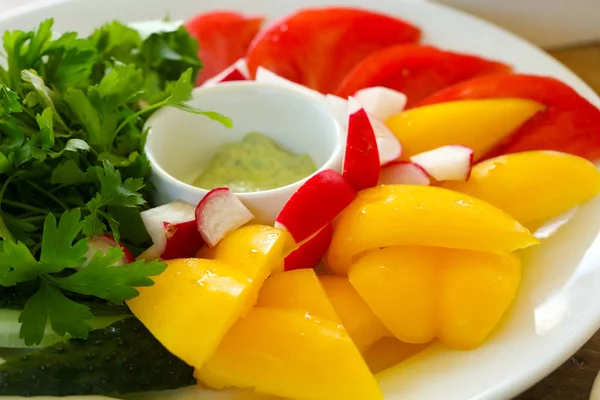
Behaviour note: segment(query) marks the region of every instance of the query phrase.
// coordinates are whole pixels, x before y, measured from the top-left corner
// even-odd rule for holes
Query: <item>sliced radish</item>
[[[380,165],[385,165],[399,158],[402,153],[401,143],[385,124],[367,112],[372,127],[375,133],[380,161]],[[347,126],[348,122],[348,101],[338,96],[327,94],[326,98],[331,112],[343,126]]]
[[[333,229],[331,223],[323,228],[313,237],[304,243],[298,248],[292,252],[285,258],[284,267],[286,271],[300,269],[314,268],[323,258],[330,245],[333,234]]]
[[[403,93],[387,88],[377,86],[379,87],[371,87],[362,89],[355,93],[354,97],[369,114],[380,121],[384,122],[392,116],[401,112],[404,108],[406,106],[407,98]]]
[[[430,178],[426,171],[418,165],[410,162],[401,162],[393,162],[382,168],[378,183],[386,185],[391,184],[421,185],[424,186],[430,185]]]
[[[202,87],[213,86],[219,83],[225,82],[250,80],[250,76],[247,64],[245,59],[240,59],[232,65],[217,75],[209,79],[202,84]]]
[[[357,193],[350,184],[337,172],[333,170],[325,170],[316,174],[304,183],[291,197],[285,205],[276,220],[275,227],[288,230],[297,244],[309,238],[329,223],[355,199]]]
[[[448,145],[425,152],[413,156],[409,159],[420,166],[432,177],[438,181],[456,181],[467,180],[470,174],[473,161],[473,150],[468,147],[460,145]]]
[[[380,162],[382,166],[398,159],[402,153],[402,147],[400,142],[384,123],[370,116],[368,116],[375,133]]]
[[[305,86],[292,81],[282,77],[267,69],[259,65],[255,77],[256,82],[276,85],[296,90],[311,96],[312,97],[321,101],[325,101],[325,97],[319,92],[311,89]]]
[[[157,249],[156,246],[153,245],[147,249],[136,258],[136,260],[141,260],[150,261],[160,259],[160,254]]]
[[[196,208],[195,212],[197,227],[198,231],[208,246],[213,247],[224,237],[230,232],[242,226],[254,218],[254,216],[234,194],[229,188],[217,188],[208,192],[206,196],[202,199]]]
[[[194,220],[174,224],[169,222],[163,222],[163,225],[166,237],[166,245],[164,250],[160,256],[161,259],[166,260],[193,257],[197,251],[201,248],[204,243],[202,237],[198,231],[196,221]]]
[[[142,212],[141,216],[145,226],[153,242],[156,251],[158,255],[162,255],[166,249],[168,234],[164,222],[174,225],[195,220],[195,206],[181,201],[175,201],[162,206],[156,207]]]
[[[380,172],[380,162],[377,143],[375,133],[368,115],[366,112],[355,99],[349,97],[348,118],[348,133],[345,153],[343,165],[343,176],[354,188],[356,192],[376,185],[378,181]]]
[[[135,260],[133,256],[129,250],[121,243],[117,243],[114,239],[114,237],[107,234],[101,236],[97,236],[93,238],[88,240],[88,250],[85,254],[86,260],[80,268],[87,266],[97,252],[101,250],[104,254],[108,249],[120,247],[123,251],[124,255],[123,258],[113,264],[113,266],[128,264],[134,262]]]

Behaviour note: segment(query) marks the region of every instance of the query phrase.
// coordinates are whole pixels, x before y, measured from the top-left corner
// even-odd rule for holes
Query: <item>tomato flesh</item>
[[[442,89],[462,81],[480,76],[510,72],[511,67],[502,63],[474,56],[441,50],[431,46],[410,44],[389,47],[371,54],[351,70],[337,89],[336,94],[341,97],[353,96],[358,90],[369,87],[381,86],[393,89],[403,93],[407,96],[407,105],[411,106],[428,96]]]
[[[262,66],[283,77],[324,93],[331,93],[336,89],[343,78],[353,67],[368,55],[383,48],[396,44],[416,42],[420,39],[420,29],[396,18],[377,13],[356,9],[336,7],[302,10],[275,22],[257,36],[248,52],[248,65],[253,78],[258,67]]]
[[[264,17],[246,16],[238,13],[225,11],[216,11],[198,15],[184,24],[190,34],[198,40],[200,47],[198,55],[204,66],[198,77],[197,86],[205,82],[205,81],[221,72],[241,58],[245,57],[250,44],[261,28]]]

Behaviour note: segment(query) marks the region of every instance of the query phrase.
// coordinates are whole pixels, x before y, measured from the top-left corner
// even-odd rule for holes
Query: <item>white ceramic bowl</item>
[[[481,348],[467,352],[452,350],[436,345],[411,359],[377,376],[387,400],[473,400],[510,399],[535,383],[556,368],[588,340],[600,325],[600,240],[598,236],[600,225],[600,198],[582,206],[571,221],[539,246],[525,253],[523,280],[515,303],[501,325]],[[483,21],[452,9],[424,1],[374,0],[345,0],[334,3],[365,7],[400,16],[424,29],[424,41],[448,49],[477,54],[512,64],[521,72],[554,76],[562,80],[598,106],[600,101],[593,91],[571,72],[547,54],[515,36]],[[19,11],[0,16],[0,29],[30,29],[46,17],[55,17],[57,30],[75,30],[87,34],[93,27],[115,18],[127,21],[162,18],[168,14],[177,19],[188,18],[195,13],[213,9],[232,8],[251,13],[263,13],[273,19],[299,8],[332,4],[333,0],[209,0],[198,1],[176,0],[52,0],[44,7],[27,7]],[[209,393],[201,399],[233,399],[230,393]],[[200,398],[196,392],[188,398]]]
[[[230,129],[202,115],[197,115],[174,108],[165,108],[156,113],[148,122],[149,132],[146,144],[146,151],[153,170],[152,181],[156,188],[155,202],[162,204],[175,200],[182,200],[196,205],[208,191],[191,185],[208,166],[217,150],[225,144],[241,140],[249,132],[258,131],[275,140],[282,148],[297,154],[308,154],[315,163],[319,171],[325,169],[340,170],[342,159],[343,129],[324,102],[293,89],[250,81],[246,82],[231,82],[195,89],[190,105],[200,109],[219,112],[232,120],[234,126]],[[272,224],[288,199],[309,177],[280,188],[265,191],[237,194],[243,203],[255,214],[256,222]]]

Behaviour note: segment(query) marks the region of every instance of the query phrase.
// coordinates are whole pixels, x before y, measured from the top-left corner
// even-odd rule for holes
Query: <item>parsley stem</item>
[[[53,194],[36,184],[31,181],[27,180],[26,183],[30,185],[30,186],[46,196],[52,200],[65,210],[68,211],[69,207],[57,197],[53,195]]]
[[[43,221],[46,219],[47,215],[41,215],[39,216],[34,216],[23,218],[19,218],[19,221],[22,222],[30,222],[28,223]]]
[[[142,109],[131,115],[122,122],[115,131],[113,135],[113,142],[116,137],[123,128],[131,121],[146,113],[160,108],[169,104],[167,99]]]
[[[30,211],[43,214],[45,215],[48,214],[48,210],[28,205],[24,203],[10,200],[6,199],[1,199],[1,203],[12,207],[19,208]]]

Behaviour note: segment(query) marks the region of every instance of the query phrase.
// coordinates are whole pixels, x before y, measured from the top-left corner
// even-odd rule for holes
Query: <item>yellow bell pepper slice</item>
[[[398,340],[409,343],[427,343],[437,337],[448,346],[461,349],[471,349],[481,344],[497,324],[514,299],[520,281],[521,267],[519,258],[514,255],[502,255],[451,249],[420,247],[390,247],[373,251],[355,263],[350,269],[349,280],[373,311]]]
[[[439,273],[440,290],[438,308],[438,336],[441,341],[453,347],[461,349],[471,349],[480,345],[498,323],[514,299],[521,280],[521,263],[519,257],[513,254],[500,256],[487,253],[481,253],[449,250],[441,253],[444,260],[444,267],[438,267]]]
[[[265,263],[271,265],[270,272],[278,272],[283,271],[284,256],[286,252],[292,248],[295,244],[292,237],[287,231],[264,225],[249,225],[240,228],[230,233],[218,243],[212,252],[206,251],[206,255],[212,255],[212,258],[233,264],[251,278],[257,278],[253,275],[258,271],[263,271],[265,270],[255,268],[257,263]]]
[[[226,387],[253,388],[259,392],[292,399],[321,400],[346,400],[350,399],[379,400],[383,398],[375,379],[348,335],[339,323],[306,315],[306,312],[284,309],[256,307],[245,317],[240,319],[227,334],[216,352],[201,369],[196,370],[195,377],[215,390]]]
[[[411,343],[426,343],[434,339],[436,334],[436,328],[437,284],[436,280],[437,268],[437,254],[424,248],[414,247],[390,247],[383,250],[373,251],[355,263],[349,271],[349,280],[368,305],[395,337],[404,342]],[[376,294],[375,289],[379,288]]]
[[[199,367],[212,354],[227,331],[244,312],[252,305],[251,290],[253,283],[245,274],[228,264],[215,260],[193,259],[168,260],[166,270],[159,276],[151,277],[155,281],[153,286],[138,288],[140,295],[126,303],[134,314],[163,345],[172,353],[190,365]]]
[[[525,228],[506,213],[487,203],[464,194],[441,188],[403,185],[385,185],[365,190],[343,211],[336,225],[328,257],[328,268],[336,274],[345,275],[355,259],[370,250],[390,246],[410,245],[421,246],[435,246],[506,254],[538,243],[537,239]]]
[[[481,162],[473,167],[469,180],[464,182],[448,182],[443,186],[486,201],[505,211],[523,224],[528,225],[533,222],[539,222],[561,214],[569,209],[590,199],[600,192],[600,174],[594,165],[586,159],[564,153],[549,151],[532,151],[501,156]]]
[[[328,297],[343,325],[357,347],[361,352],[367,349],[384,336],[391,336],[391,334],[385,327],[376,315],[372,311],[350,283],[347,277],[326,275],[320,277],[321,283]]]
[[[402,342],[395,338],[391,337],[384,337],[368,348],[369,349],[362,353],[366,363],[374,374],[378,373],[394,366],[402,362],[426,349],[431,344],[411,344]]]
[[[138,288],[140,295],[127,302],[131,310],[158,340],[171,352],[190,365],[200,367],[214,351],[227,331],[241,315],[245,314],[255,303],[261,286],[270,273],[282,262],[284,250],[291,236],[285,231],[270,227],[256,225],[242,228],[230,234],[214,248],[214,260],[200,259],[185,259],[168,261],[166,270],[160,275],[152,278],[154,282],[153,286]]]
[[[474,160],[479,159],[506,137],[515,131],[530,118],[545,107],[541,104],[530,100],[514,98],[498,99],[470,100],[449,102],[415,108],[403,112],[389,118],[386,124],[402,143],[403,150],[401,160],[408,160],[411,156],[449,144],[460,144],[470,147],[474,150]]]
[[[261,289],[256,306],[263,307],[280,308],[307,312],[316,317],[321,318],[340,323],[340,320],[325,292],[318,277],[313,269],[299,269],[274,275],[267,280]]]

